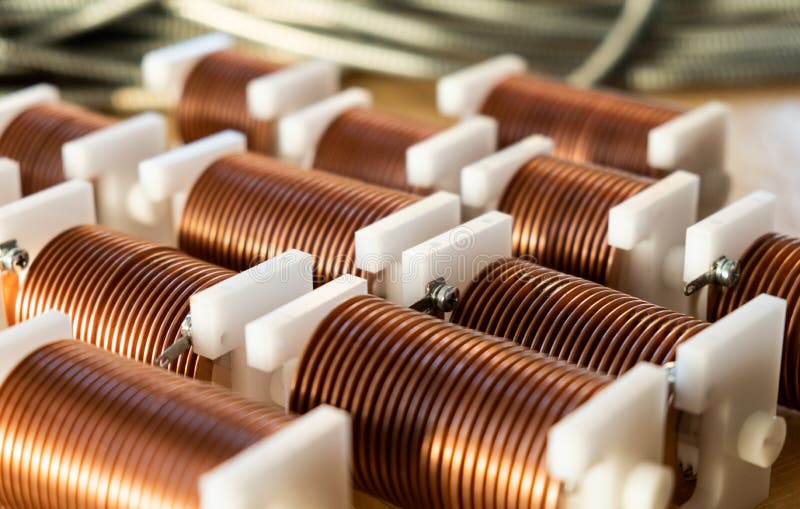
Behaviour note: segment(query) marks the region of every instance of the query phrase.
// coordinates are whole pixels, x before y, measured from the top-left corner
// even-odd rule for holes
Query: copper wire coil
[[[158,356],[179,337],[181,324],[189,312],[189,296],[232,276],[233,272],[190,257],[174,249],[146,242],[96,226],[80,226],[63,232],[47,244],[31,265],[17,299],[15,321],[20,322],[50,309],[56,309],[70,315],[76,338],[104,349],[147,364],[154,364]],[[194,378],[210,380],[212,375],[212,361],[194,354],[190,349],[170,365],[170,370]]]
[[[740,280],[731,289],[712,285],[708,293],[707,317],[712,322],[725,316],[759,295],[763,293],[786,299],[787,307],[783,346],[779,399],[779,404],[795,409],[800,409],[800,283],[800,239],[776,233],[769,233],[760,237],[750,245],[740,259]]]
[[[322,284],[344,274],[368,275],[354,268],[355,246],[354,235],[356,231],[416,201],[418,197],[397,191],[378,187],[319,171],[303,171],[267,157],[252,153],[224,156],[211,165],[200,177],[188,195],[179,229],[179,246],[186,252],[201,259],[239,271],[245,270],[264,260],[290,249],[299,249],[315,256],[315,284]]]
[[[468,507],[479,508],[557,508],[562,486],[548,475],[545,462],[546,436],[549,428],[609,383],[608,378],[541,355],[507,341],[475,332],[371,296],[356,296],[341,304],[320,324],[301,357],[291,393],[290,409],[303,413],[325,402],[350,412],[353,420],[353,476],[358,488],[394,504],[411,508]]]
[[[515,75],[504,80],[494,87],[482,105],[481,113],[496,118],[499,122],[499,143],[502,148],[533,134],[542,134],[553,138],[555,143],[555,155],[581,162],[592,162],[659,178],[668,172],[648,165],[647,148],[649,131],[681,114],[680,110],[608,91],[577,89],[566,84],[530,75]]]
[[[500,200],[499,209],[511,215],[514,220],[512,246],[514,256],[531,256],[543,265],[603,284],[614,284],[618,270],[618,250],[608,244],[607,238],[609,210],[653,183],[651,179],[612,169],[572,162],[549,156],[536,156],[526,163],[516,172]]]
[[[76,139],[113,124],[116,120],[69,104],[57,103],[36,105],[28,108],[13,118],[0,136],[0,156],[10,158],[19,162],[21,175],[22,192],[24,196],[40,191],[65,181],[62,157],[62,145],[67,142]]]
[[[3,507],[19,509],[136,508],[144,507],[187,508],[199,507],[198,481],[201,475],[288,424],[293,418],[280,407],[248,401],[209,384],[195,382],[155,368],[136,363],[74,340],[62,340],[44,346],[31,353],[14,368],[0,388],[0,447],[9,453],[0,455],[0,503]]]
[[[275,72],[283,67],[262,58],[233,50],[221,50],[208,55],[196,63],[186,78],[181,98],[175,111],[176,122],[180,135],[185,142],[193,141],[226,129],[233,129],[243,132],[247,137],[248,147],[252,150],[263,152],[270,152],[274,151],[275,121],[260,120],[252,116],[248,109],[246,92],[248,83],[254,79]]]
[[[439,131],[441,127],[404,118],[367,108],[352,108],[339,115],[324,132],[317,145],[313,167],[319,169],[381,186],[417,194],[429,194],[431,190],[410,185],[407,180],[406,161],[406,150]]]

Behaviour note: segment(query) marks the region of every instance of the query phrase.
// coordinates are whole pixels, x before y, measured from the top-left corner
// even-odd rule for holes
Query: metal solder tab
[[[156,359],[156,364],[163,369],[167,369],[169,365],[190,349],[192,345],[191,338],[191,315],[187,315],[182,323],[180,331],[180,336],[159,355]]]
[[[19,273],[26,269],[30,260],[30,256],[28,252],[19,246],[16,240],[11,240],[0,244],[0,270],[5,271],[11,271],[17,273]]]
[[[426,284],[426,295],[421,299],[410,306],[411,309],[425,313],[436,312],[452,312],[456,307],[460,298],[460,293],[459,289],[451,285],[447,284],[444,278],[440,277]]]
[[[713,263],[709,270],[684,286],[684,294],[687,296],[691,295],[705,286],[712,284],[727,287],[732,287],[737,283],[740,277],[740,265],[738,260],[729,259],[723,255]]]

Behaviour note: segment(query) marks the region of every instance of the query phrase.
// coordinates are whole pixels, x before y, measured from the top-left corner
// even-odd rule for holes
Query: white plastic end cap
[[[7,329],[0,331],[0,385],[4,381],[14,368],[28,355],[39,348],[51,342],[63,339],[71,339],[73,335],[70,319],[68,315],[51,310]]]
[[[497,83],[509,76],[525,72],[527,66],[525,60],[517,55],[508,54],[498,56],[440,78],[437,84],[437,106],[440,113],[446,116],[469,116],[478,112],[486,98]]]
[[[12,202],[21,198],[21,181],[19,163],[14,160],[6,158],[0,158],[0,206]]]
[[[261,120],[271,120],[326,97],[332,94],[339,88],[340,72],[339,68],[335,63],[317,60],[290,66],[248,82],[246,93],[249,112],[254,117]]]
[[[622,509],[664,509],[670,505],[674,486],[674,476],[669,467],[653,463],[644,463],[638,465],[629,473],[624,486]]]
[[[59,101],[60,97],[58,89],[52,85],[43,83],[28,87],[0,98],[0,134],[2,134],[10,122],[20,113],[26,109],[41,103],[54,103]]]

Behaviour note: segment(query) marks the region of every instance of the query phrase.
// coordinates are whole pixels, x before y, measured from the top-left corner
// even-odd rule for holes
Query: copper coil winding
[[[24,196],[40,191],[65,181],[62,157],[62,145],[67,142],[84,136],[115,123],[115,119],[94,113],[76,106],[62,103],[37,105],[26,109],[14,118],[0,135],[0,156],[17,160],[20,165],[22,192]]]
[[[608,217],[611,208],[639,192],[652,183],[651,179],[611,169],[572,162],[549,156],[537,156],[526,163],[515,174],[501,198],[499,209],[513,216],[513,255],[518,256],[529,256],[546,266],[603,284],[613,284],[618,267],[618,251],[607,243]]]
[[[409,185],[406,176],[406,151],[413,145],[420,142],[439,131],[440,127],[366,108],[352,108],[339,115],[324,132],[318,143],[313,167],[381,186],[417,194],[429,194],[432,190]]]
[[[557,508],[561,485],[549,476],[545,465],[546,435],[549,428],[609,383],[609,378],[530,351],[513,343],[475,332],[370,296],[356,296],[337,307],[318,327],[300,360],[289,403],[292,411],[305,412],[324,402],[349,411],[353,420],[353,474],[356,487],[394,504],[411,508],[469,507],[482,508]]]
[[[220,388],[186,379],[164,371],[130,361],[73,340],[62,340],[44,346],[33,352],[17,365],[0,388],[0,444],[6,453],[0,456],[0,505],[15,509],[115,508],[135,508],[144,507],[185,508],[199,507],[198,479],[204,473],[288,424],[292,419],[282,408],[241,399]]]
[[[17,299],[15,320],[20,322],[50,309],[56,309],[71,316],[75,338],[104,349],[147,364],[154,364],[158,356],[179,337],[181,324],[189,312],[189,296],[232,276],[234,272],[197,260],[174,249],[143,241],[96,226],[80,226],[63,232],[47,244],[31,265]],[[212,375],[212,362],[195,354],[190,349],[170,365],[170,370],[194,378],[210,380]]]
[[[207,261],[239,271],[246,270],[256,263],[273,257],[289,249],[299,249],[315,256],[315,283],[322,284],[344,274],[368,275],[354,268],[355,246],[354,235],[356,231],[412,203],[419,198],[412,195],[367,184],[319,171],[302,171],[265,156],[252,153],[224,156],[211,165],[201,176],[189,193],[179,228],[179,246],[187,253]]]
[[[181,98],[175,112],[176,123],[182,139],[186,142],[193,141],[226,129],[233,129],[243,132],[247,137],[248,147],[252,150],[264,152],[272,152],[274,148],[275,128],[274,121],[259,120],[249,113],[246,94],[247,84],[254,79],[274,72],[283,67],[262,58],[233,50],[222,50],[208,55],[196,63],[186,78]]]
[[[607,91],[578,89],[562,83],[528,75],[517,75],[506,79],[494,87],[483,104],[481,112],[499,120],[499,146],[507,146],[532,134],[544,134],[554,139],[556,155],[575,161],[596,163],[659,178],[668,172],[651,167],[648,163],[647,150],[649,131],[681,114],[679,110]]]
[[[707,312],[708,319],[713,322],[732,312],[760,294],[764,293],[785,299],[787,303],[782,359],[779,399],[780,404],[795,409],[800,409],[800,283],[800,239],[776,233],[767,233],[751,244],[739,260],[741,277],[737,284],[730,288],[719,287],[715,284],[709,289]]]

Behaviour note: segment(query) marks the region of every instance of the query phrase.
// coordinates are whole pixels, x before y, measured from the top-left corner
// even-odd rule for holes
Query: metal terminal
[[[167,369],[170,364],[178,359],[183,354],[190,349],[192,345],[191,338],[191,315],[187,315],[181,325],[180,332],[180,336],[157,357],[156,364],[163,369]]]
[[[739,281],[740,275],[740,265],[738,261],[722,256],[715,261],[709,270],[694,280],[686,284],[684,288],[684,294],[687,296],[691,295],[707,285],[712,284],[727,287],[732,287]]]
[[[444,278],[440,277],[427,284],[425,297],[412,305],[411,309],[427,313],[436,312],[452,312],[456,307],[460,298],[460,293],[458,288],[451,285],[447,284]]]
[[[29,253],[24,249],[20,248],[16,240],[11,240],[0,244],[0,268],[4,271],[11,271],[17,273],[19,273],[26,269],[29,263],[30,259]]]

